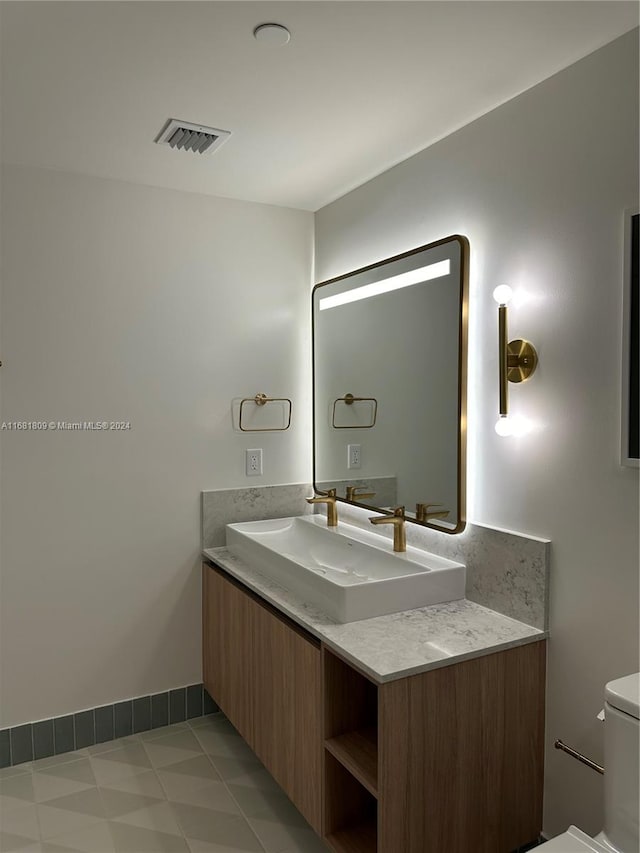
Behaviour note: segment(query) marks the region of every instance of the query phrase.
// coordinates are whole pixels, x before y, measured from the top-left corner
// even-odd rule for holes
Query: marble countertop
[[[204,557],[217,565],[320,640],[379,684],[543,639],[547,636],[546,632],[517,621],[466,599],[343,624],[337,623],[315,608],[305,604],[295,595],[256,571],[225,548],[212,548],[203,550]]]

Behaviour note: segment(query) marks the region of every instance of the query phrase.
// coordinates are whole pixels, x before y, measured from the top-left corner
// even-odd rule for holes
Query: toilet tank
[[[608,683],[605,689],[605,724],[604,775],[605,811],[604,840],[616,850],[626,853],[639,853],[639,812],[640,692],[640,674],[636,673]]]

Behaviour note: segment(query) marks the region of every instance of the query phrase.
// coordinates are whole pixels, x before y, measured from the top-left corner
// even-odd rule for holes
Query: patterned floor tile
[[[314,832],[310,827],[304,828],[295,828],[272,821],[253,820],[249,819],[250,824],[267,853],[328,853],[329,849]]]
[[[203,786],[192,787],[188,786],[180,788],[177,784],[172,793],[171,802],[197,806],[232,813],[240,813],[239,808],[225,785],[221,782],[208,782]]]
[[[205,718],[201,718],[202,723],[195,720],[190,721],[192,730],[197,733],[201,730],[206,731],[214,731],[220,733],[232,734],[238,736],[240,735],[237,730],[227,718],[221,714],[216,714]]]
[[[36,770],[34,770],[34,776],[48,776],[54,778],[66,779],[79,782],[95,784],[95,779],[89,758],[85,756],[81,756],[76,760],[62,764],[58,764]]]
[[[93,787],[83,791],[59,797],[37,807],[65,810],[70,812],[91,815],[98,817],[105,817],[104,812],[104,808],[101,795],[97,787]]]
[[[0,769],[0,781],[4,779],[13,777],[31,772],[31,763],[24,764],[7,767]]]
[[[78,793],[84,790],[87,790],[95,786],[69,780],[59,779],[43,776],[34,775],[34,785],[36,801],[39,803],[45,803],[49,801],[69,794]]]
[[[71,763],[87,757],[88,753],[88,749],[83,749],[52,756],[34,761],[29,768],[35,772],[40,772],[46,769],[60,765]]]
[[[35,802],[32,775],[32,773],[13,776],[0,780],[0,810],[3,814],[11,809],[23,807],[25,804]]]
[[[202,841],[198,839],[190,839],[187,840],[192,853],[252,853],[253,848],[248,849],[235,846],[230,846],[226,844],[220,844]],[[262,847],[259,849],[262,851]]]
[[[31,842],[40,840],[40,834],[38,822],[36,806],[31,804],[27,805],[23,805],[22,807],[0,812],[0,825],[3,832],[24,837],[31,840]]]
[[[215,756],[210,757],[220,776],[225,782],[266,789],[273,788],[278,789],[277,783],[264,767],[256,758],[250,759],[232,759]]]
[[[0,853],[266,853],[326,853],[326,849],[224,715],[219,713],[0,771]]]
[[[140,735],[131,735],[115,740],[102,742],[86,748],[87,755],[92,756],[96,756],[140,743]]]
[[[238,803],[243,813],[251,820],[259,820],[270,821],[294,828],[309,828],[307,823],[285,794],[279,789],[264,790],[238,785],[229,785],[229,790]]]
[[[171,805],[167,802],[163,801],[130,813],[114,818],[118,823],[123,823],[128,825],[170,834],[178,835],[182,834]]]
[[[222,757],[242,759],[250,759],[255,757],[253,752],[243,739],[239,735],[224,731],[218,731],[210,729],[199,729],[195,731],[198,739],[207,753],[215,757]]]
[[[188,730],[175,732],[162,738],[145,742],[145,749],[154,767],[161,767],[177,763],[203,753],[203,749],[199,742],[192,732]]]
[[[207,728],[227,720],[222,713],[217,713],[192,719],[187,721],[187,725],[192,729]]]
[[[126,741],[120,741],[112,742],[112,748],[96,755],[91,755],[91,760],[105,762],[120,763],[139,766],[145,768],[150,767],[150,762],[143,745],[140,741],[126,739]]]
[[[166,795],[162,786],[156,774],[153,770],[148,770],[136,775],[112,782],[107,786],[102,786],[100,791],[112,790],[121,791],[135,794],[139,794],[158,799],[166,799]]]
[[[159,778],[169,801],[183,801],[188,798],[191,794],[211,785],[212,782],[220,781],[212,767],[212,777],[196,776],[192,776],[181,774],[175,774],[162,770],[157,771]]]
[[[96,780],[88,757],[65,764],[54,765],[33,773],[33,784],[36,802],[45,802],[64,795],[79,792],[95,786]]]
[[[110,822],[110,830],[117,853],[189,853],[189,849],[185,840],[181,837],[115,822]]]
[[[154,729],[140,733],[136,736],[142,741],[151,741],[179,731],[189,731],[190,727],[187,722],[182,722]]]
[[[167,774],[200,778],[206,780],[218,780],[219,776],[212,763],[206,755],[201,754],[165,767],[159,768],[157,772],[162,781]]]
[[[109,785],[113,782],[139,774],[151,768],[151,764],[142,743],[130,743],[110,752],[102,753],[97,756],[90,756],[91,763],[98,785]]]
[[[34,845],[33,839],[0,830],[0,849],[1,853],[14,853],[14,851],[22,851]]]
[[[256,851],[256,853],[263,853],[263,849],[245,818],[240,815],[217,811],[184,804],[174,804],[174,810],[181,827],[187,839],[194,839],[247,851]]]
[[[105,811],[100,794],[97,788],[92,788],[78,793],[65,796],[37,806],[42,838],[49,839],[62,834],[76,831],[105,819]]]
[[[115,847],[107,821],[101,821],[76,831],[59,835],[52,841],[42,843],[48,853],[56,853],[56,851],[79,851],[83,853],[115,853]]]
[[[154,797],[138,793],[129,792],[103,787],[100,791],[105,811],[105,816],[109,819],[119,818],[126,815],[157,804],[158,803],[164,803],[164,800]]]

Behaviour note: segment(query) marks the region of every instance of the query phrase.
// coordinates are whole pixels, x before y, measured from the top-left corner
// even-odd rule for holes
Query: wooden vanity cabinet
[[[508,853],[537,839],[542,821],[544,702],[546,643],[542,640],[379,685],[215,566],[203,565],[203,605],[204,681],[206,688],[304,816],[335,853]]]
[[[203,682],[209,693],[313,828],[321,833],[321,650],[318,642],[215,567],[203,564]]]

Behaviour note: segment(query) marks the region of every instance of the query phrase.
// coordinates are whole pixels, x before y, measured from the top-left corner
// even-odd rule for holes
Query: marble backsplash
[[[460,535],[450,535],[414,524],[407,524],[407,543],[465,564],[467,569],[466,598],[540,630],[547,630],[550,551],[550,542],[535,537],[470,523]],[[202,492],[202,548],[224,547],[225,543],[225,525],[229,523],[308,514],[316,509],[303,500],[313,492],[310,483],[210,491]],[[339,519],[369,530],[370,511],[340,503],[338,509]],[[392,539],[392,532],[382,524],[375,532]]]
[[[202,492],[202,549],[221,547],[226,546],[225,525],[229,523],[260,520],[268,518],[282,518],[314,513],[316,506],[307,504],[305,498],[313,495],[313,487],[309,484],[284,485],[253,487]]]

